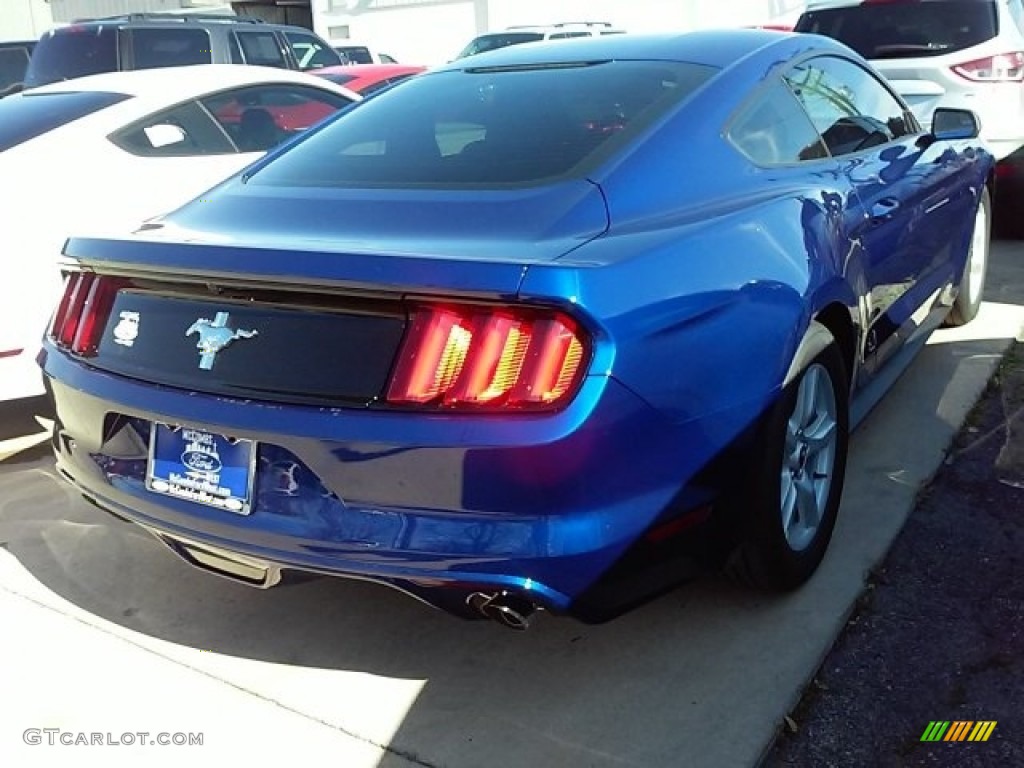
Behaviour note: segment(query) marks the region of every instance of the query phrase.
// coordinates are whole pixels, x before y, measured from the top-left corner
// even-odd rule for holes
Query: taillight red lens
[[[79,273],[71,278],[65,288],[65,295],[61,303],[63,310],[57,313],[62,316],[59,325],[55,325],[55,334],[56,340],[61,346],[70,347],[75,338],[87,297],[95,279],[95,275],[91,273]]]
[[[973,60],[957,65],[952,68],[955,73],[969,80],[977,82],[1024,82],[1024,52],[1012,52]]]
[[[72,345],[72,351],[76,354],[84,356],[93,356],[97,351],[102,333],[105,327],[118,291],[128,283],[124,280],[113,278],[98,278],[93,282],[85,303],[81,320]]]
[[[99,277],[91,273],[75,273],[68,278],[62,298],[55,313],[49,335],[59,346],[70,349],[73,353],[83,356],[95,355],[104,328],[118,291],[128,283],[127,279]]]
[[[528,309],[438,306],[418,306],[413,312],[387,395],[388,402],[453,408],[538,409],[557,407],[573,395],[584,368],[585,343],[577,323],[561,313]]]

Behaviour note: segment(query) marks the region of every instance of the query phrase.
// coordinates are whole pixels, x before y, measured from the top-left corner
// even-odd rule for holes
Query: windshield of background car
[[[25,78],[26,86],[32,87],[67,79],[93,74],[118,70],[117,47],[117,30],[114,26],[100,25],[96,26],[72,26],[52,31],[41,38],[33,52]]]
[[[517,32],[513,33],[498,33],[481,36],[473,40],[456,58],[461,58],[512,45],[543,40],[545,34],[536,32]]]
[[[125,94],[102,92],[75,92],[39,94],[30,92],[20,94],[0,100],[0,152],[36,137],[48,131],[130,98]]]
[[[717,72],[715,68],[689,63],[653,61],[616,61],[548,66],[532,65],[517,69],[470,69],[417,76],[360,104],[258,170],[248,183],[277,186],[482,187],[538,183],[570,174],[581,174],[635,137],[649,125],[687,97]]]
[[[887,59],[936,56],[969,48],[993,38],[998,32],[997,3],[978,0],[951,0],[942,2],[879,2],[805,12],[798,22],[794,31],[821,34],[838,40],[868,59]]]

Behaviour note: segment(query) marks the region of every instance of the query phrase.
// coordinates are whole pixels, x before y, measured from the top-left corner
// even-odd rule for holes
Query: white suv
[[[564,22],[551,25],[521,26],[510,27],[503,31],[489,33],[476,37],[457,55],[456,59],[516,44],[546,40],[619,34],[623,34],[624,30],[616,28],[609,22]]]
[[[923,125],[930,125],[932,113],[937,106],[971,109],[980,117],[983,137],[1000,161],[1024,145],[1024,0],[809,0],[805,11],[796,24],[795,31],[822,34],[841,41],[867,59],[905,99]]]

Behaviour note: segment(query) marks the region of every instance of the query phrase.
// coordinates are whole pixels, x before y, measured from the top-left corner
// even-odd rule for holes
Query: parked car
[[[399,82],[425,71],[426,67],[395,64],[354,64],[335,67],[326,67],[315,72],[319,76],[324,77],[351,90],[366,96],[376,91]]]
[[[979,115],[984,138],[1001,165],[997,201],[1013,205],[1006,218],[1016,222],[1021,218],[1016,212],[1024,187],[1024,2],[1020,0],[931,0],[927,2],[862,2],[858,0],[811,0],[796,25],[795,31],[822,34],[842,41],[866,58],[906,100],[920,121],[926,124],[937,107],[969,108]]]
[[[203,66],[97,75],[29,90],[0,100],[0,176],[9,182],[0,187],[0,208],[4,222],[0,232],[0,253],[4,254],[4,273],[0,280],[0,401],[43,394],[42,379],[34,358],[62,287],[56,260],[70,231],[130,225],[178,206],[253,162],[269,149],[360,97],[326,80],[288,70],[228,65]]]
[[[342,64],[397,64],[396,60],[388,54],[376,50],[369,46],[349,41],[339,43],[332,43],[333,49],[341,56]]]
[[[458,55],[456,59],[522,43],[571,38],[623,34],[624,30],[615,27],[609,22],[564,22],[551,25],[512,26],[503,31],[487,33],[474,38]]]
[[[35,41],[9,41],[0,43],[0,98],[10,93],[15,92],[23,81],[30,56],[35,45]]]
[[[516,46],[433,69],[348,110],[180,209],[125,237],[72,237],[66,247],[67,285],[40,358],[57,413],[53,442],[59,472],[99,507],[144,526],[195,566],[250,584],[270,587],[289,569],[352,576],[388,584],[450,611],[523,629],[537,608],[597,622],[680,580],[691,558],[726,557],[728,571],[759,587],[790,590],[810,577],[825,554],[839,509],[849,431],[939,323],[965,324],[978,312],[989,251],[989,191],[993,165],[969,110],[939,109],[928,131],[861,57],[828,38],[734,29],[676,35],[606,37]]]
[[[306,29],[295,26],[268,24],[252,17],[196,14],[138,13],[81,21],[43,34],[33,54],[25,78],[26,87],[32,87],[82,76],[120,70],[136,70],[210,63],[235,63],[303,70],[342,64],[341,58],[325,41]]]

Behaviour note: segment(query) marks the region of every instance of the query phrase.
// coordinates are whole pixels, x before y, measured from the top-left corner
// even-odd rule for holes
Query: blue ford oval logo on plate
[[[209,473],[218,473],[222,467],[222,464],[218,456],[207,453],[203,451],[186,451],[181,456],[182,464],[190,469],[200,472]]]

